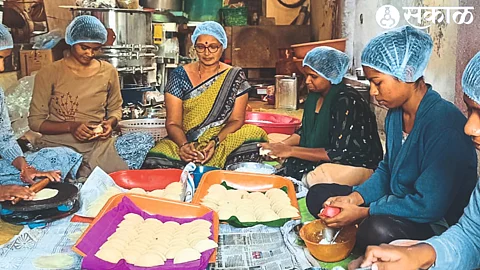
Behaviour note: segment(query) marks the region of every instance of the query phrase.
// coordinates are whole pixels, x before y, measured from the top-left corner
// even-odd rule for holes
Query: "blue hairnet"
[[[307,53],[303,61],[303,66],[307,66],[323,77],[328,80],[333,84],[337,84],[341,82],[348,69],[349,60],[348,56],[344,53],[340,51],[333,48],[324,46],[320,46],[313,49]]]
[[[66,30],[66,43],[72,46],[79,43],[97,43],[104,44],[107,40],[107,31],[104,25],[95,17],[87,15],[81,15],[83,16],[76,17],[68,26]]]
[[[224,49],[228,48],[227,47],[227,36],[223,26],[216,22],[212,21],[207,21],[198,25],[194,31],[191,40],[194,45],[200,35],[210,35],[214,37],[220,42]]]
[[[410,26],[404,26],[381,34],[370,41],[366,46],[362,53],[361,59],[362,65],[370,67],[385,74],[391,75],[404,82],[414,82],[422,76],[427,65],[432,52],[433,44],[431,37],[426,33]]]
[[[470,60],[465,69],[463,73],[462,80],[462,87],[465,94],[474,101],[478,104],[480,104],[480,51]]]
[[[0,50],[12,49],[14,47],[13,40],[13,39],[6,26],[2,24],[0,24]]]

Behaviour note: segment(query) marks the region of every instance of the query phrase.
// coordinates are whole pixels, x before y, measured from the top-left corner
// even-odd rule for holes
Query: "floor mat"
[[[298,202],[301,218],[301,222],[304,223],[312,221],[316,219],[316,218],[311,215],[306,205],[306,199],[304,198],[302,198],[298,200]]]

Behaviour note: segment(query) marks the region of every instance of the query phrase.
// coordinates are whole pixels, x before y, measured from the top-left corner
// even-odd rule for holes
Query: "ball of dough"
[[[104,131],[103,127],[100,123],[99,125],[95,126],[93,130],[91,131],[93,131],[95,135],[99,135],[103,133]]]

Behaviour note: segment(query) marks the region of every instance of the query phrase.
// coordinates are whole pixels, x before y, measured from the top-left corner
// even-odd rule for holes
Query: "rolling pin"
[[[32,192],[36,193],[38,192],[47,186],[50,182],[51,181],[47,178],[45,178],[35,183],[31,186],[29,188]],[[22,198],[16,197],[13,201],[12,199],[12,204],[16,204],[22,200],[24,199]]]

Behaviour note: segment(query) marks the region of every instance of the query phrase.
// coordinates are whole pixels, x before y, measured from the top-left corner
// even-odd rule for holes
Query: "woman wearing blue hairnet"
[[[132,133],[116,138],[111,137],[113,130],[122,116],[122,99],[119,78],[116,69],[109,63],[95,59],[95,55],[107,40],[107,30],[97,18],[85,15],[75,18],[66,29],[66,42],[71,46],[70,55],[63,59],[41,69],[36,76],[32,99],[30,108],[29,123],[31,130],[42,133],[42,138],[35,144],[41,148],[52,146],[68,146],[84,156],[83,163],[79,175],[85,177],[97,166],[101,167],[106,173],[123,170],[140,168],[148,151],[153,145],[153,139],[149,134],[139,133]]]
[[[24,199],[31,199],[34,194],[22,185],[33,184],[36,177],[46,177],[53,181],[59,181],[65,176],[71,172],[74,177],[82,159],[80,155],[67,148],[47,148],[35,153],[28,153],[24,155],[20,147],[15,139],[10,120],[3,90],[0,87],[0,201],[10,200],[16,197],[20,197]],[[13,46],[13,40],[8,30],[4,25],[0,24],[0,72],[4,72],[4,60],[11,54]]]
[[[165,100],[167,111],[167,119],[166,126],[168,133],[168,138],[160,141],[150,152],[149,157],[146,163],[152,162],[157,167],[182,166],[187,162],[194,162],[222,168],[229,162],[236,162],[244,160],[250,160],[258,157],[258,149],[256,144],[267,140],[266,133],[261,129],[252,125],[244,125],[245,114],[250,86],[241,68],[230,66],[219,61],[227,45],[227,39],[226,34],[222,26],[215,22],[205,22],[197,26],[192,36],[192,41],[198,56],[198,61],[175,69],[170,76],[166,88]]]
[[[295,134],[279,143],[263,144],[262,147],[270,151],[269,155],[280,158],[287,158],[285,165],[287,175],[299,179],[303,179],[310,186],[321,183],[336,183],[350,186],[359,185],[369,178],[382,158],[383,152],[377,129],[376,119],[368,104],[356,90],[345,85],[342,80],[348,68],[349,60],[347,55],[335,49],[327,47],[319,47],[308,52],[303,62],[307,86],[310,92],[306,101],[302,124],[302,128]]]
[[[317,185],[311,188],[307,196],[307,206],[312,214],[317,215],[323,204],[341,208],[341,213],[332,218],[321,217],[329,227],[340,227],[361,221],[357,235],[357,247],[364,249],[367,245],[386,243],[399,239],[426,239],[444,230],[458,220],[476,183],[477,171],[476,153],[470,138],[462,132],[467,119],[453,104],[441,98],[422,77],[432,50],[433,42],[429,35],[408,25],[377,36],[368,43],[362,54],[362,65],[371,86],[370,93],[381,104],[389,108],[385,124],[387,139],[386,145],[387,149],[386,155],[372,176],[362,184],[354,188],[344,186],[336,187],[325,185]]]
[[[356,269],[361,263],[364,268],[373,265],[372,269],[401,269],[405,270],[414,269],[480,269],[480,245],[480,182],[478,182],[468,205],[458,223],[450,228],[440,236],[434,237],[423,242],[417,243],[411,246],[402,246],[383,245],[379,247],[375,246],[369,247],[364,257],[349,265],[349,269]],[[477,150],[480,150],[480,53],[477,53],[467,66],[463,74],[462,81],[462,85],[464,93],[464,101],[468,109],[468,120],[464,127],[464,131],[472,140]]]

